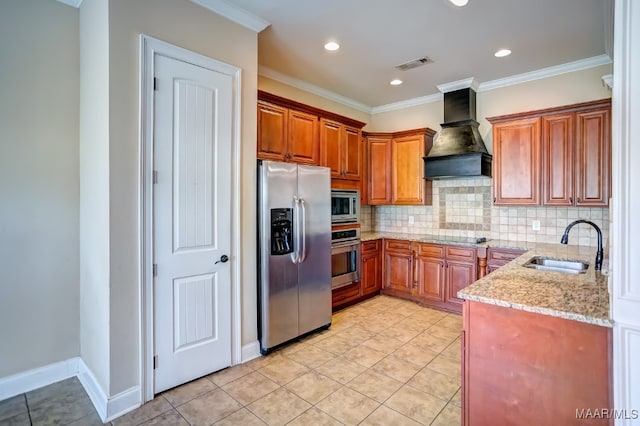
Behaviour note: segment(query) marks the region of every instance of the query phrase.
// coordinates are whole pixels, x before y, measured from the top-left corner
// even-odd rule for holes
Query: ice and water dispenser
[[[293,252],[293,235],[292,208],[277,208],[275,209],[271,209],[271,255],[285,255]]]

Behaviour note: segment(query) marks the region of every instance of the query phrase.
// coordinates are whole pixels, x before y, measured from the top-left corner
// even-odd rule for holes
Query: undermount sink
[[[581,274],[586,273],[590,263],[577,260],[565,260],[550,258],[539,256],[534,256],[522,266],[539,270],[558,272],[572,274]]]

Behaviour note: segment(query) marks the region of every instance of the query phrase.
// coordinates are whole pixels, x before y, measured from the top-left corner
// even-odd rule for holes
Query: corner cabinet
[[[430,205],[432,201],[432,181],[424,179],[424,158],[432,147],[435,131],[425,128],[393,133],[365,133],[367,141],[368,154],[368,203],[372,205]]]
[[[531,112],[488,118],[493,127],[494,205],[604,207],[608,206],[611,186],[611,99],[596,101]]]

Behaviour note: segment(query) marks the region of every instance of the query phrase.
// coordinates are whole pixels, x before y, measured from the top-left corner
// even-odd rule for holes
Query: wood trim
[[[491,117],[487,117],[486,120],[492,124],[516,120],[538,117],[562,113],[578,112],[595,108],[611,106],[611,98],[608,98],[599,100],[580,103],[562,106],[530,111],[504,115]]]
[[[285,98],[258,89],[258,100],[271,103],[288,108],[301,111],[318,116],[319,117],[337,121],[343,124],[360,129],[366,125],[366,123],[325,110]]]
[[[362,133],[364,137],[387,138],[397,138],[407,136],[412,136],[423,133],[431,137],[435,136],[436,132],[432,129],[426,127],[424,128],[419,128],[394,132],[367,132],[363,131]]]

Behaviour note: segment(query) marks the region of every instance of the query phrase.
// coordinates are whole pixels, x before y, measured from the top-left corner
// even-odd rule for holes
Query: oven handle
[[[332,253],[337,254],[348,252],[354,250],[351,248],[355,246],[356,250],[360,251],[360,242],[358,241],[348,241],[350,242],[336,243],[331,245],[331,249]]]
[[[299,198],[299,204],[301,212],[301,218],[302,228],[301,235],[302,243],[298,263],[303,263],[306,258],[306,208],[304,198]]]
[[[294,231],[294,249],[291,254],[291,259],[292,263],[297,264],[299,260],[300,235],[299,224],[299,200],[297,196],[293,196],[293,208],[294,218],[293,222],[294,226],[293,225]]]

